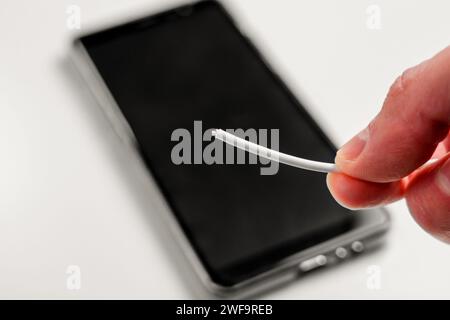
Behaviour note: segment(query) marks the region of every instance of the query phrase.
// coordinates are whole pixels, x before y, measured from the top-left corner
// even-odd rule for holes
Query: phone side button
[[[305,272],[310,271],[317,268],[322,267],[326,265],[328,261],[327,257],[324,255],[319,255],[317,256],[312,258],[304,261],[300,263],[299,268],[302,272]]]
[[[335,251],[335,255],[340,259],[344,259],[348,256],[348,252],[346,248],[342,247],[337,247]]]
[[[357,253],[361,253],[364,249],[364,244],[360,241],[354,241],[351,245],[351,250],[352,248],[353,252]]]

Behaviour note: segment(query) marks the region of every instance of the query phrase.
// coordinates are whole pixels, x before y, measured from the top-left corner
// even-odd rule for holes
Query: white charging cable
[[[326,173],[338,171],[334,163],[328,163],[310,160],[293,156],[273,150],[246,140],[220,129],[212,130],[212,134],[215,138],[240,149],[270,160],[306,170]],[[436,162],[439,159],[432,159],[421,166],[423,167]]]
[[[273,150],[238,137],[221,129],[212,130],[212,135],[216,138],[228,144],[243,150],[267,159],[285,164],[295,167],[312,171],[328,173],[337,171],[335,163],[328,163],[310,160],[297,157]]]

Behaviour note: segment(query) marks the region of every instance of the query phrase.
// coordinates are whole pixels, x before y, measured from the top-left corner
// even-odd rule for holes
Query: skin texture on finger
[[[378,183],[357,179],[342,173],[331,173],[327,175],[327,185],[331,193],[338,203],[345,207],[353,210],[389,204],[402,198],[410,180],[420,173],[424,174],[430,170],[432,166],[418,169],[408,176],[398,181],[386,183]],[[450,151],[449,144],[449,140],[450,134],[446,139],[438,145],[432,157],[438,159],[443,158]]]
[[[385,183],[379,183],[362,180],[352,177],[342,173],[329,173],[327,176],[327,185],[333,197],[338,203],[347,208],[354,210],[365,208],[369,208],[382,205],[386,205],[402,198],[405,190],[405,183],[403,180]]]
[[[338,203],[347,208],[354,210],[379,206],[386,205],[401,199],[407,191],[411,181],[417,176],[423,176],[430,172],[440,164],[443,160],[447,158],[450,154],[446,153],[440,156],[441,159],[437,162],[425,165],[416,170],[408,176],[398,181],[383,183],[372,182],[355,178],[342,173],[328,173],[326,182],[331,193]],[[440,150],[444,149],[443,145]]]
[[[431,157],[431,159],[439,159],[444,157],[450,150],[450,130],[445,139],[441,141],[436,148],[433,153]]]
[[[351,140],[338,151],[335,162],[340,171],[356,178],[369,181],[383,183],[397,181],[411,173],[430,158],[438,145],[448,134],[450,121],[450,46],[432,58],[415,67],[408,70],[395,81],[388,94],[382,109],[369,126]]]
[[[416,221],[423,229],[442,241],[450,243],[450,153],[435,165],[414,175],[409,181],[405,194],[405,196],[409,210]]]
[[[450,150],[450,130],[449,133],[448,133],[446,138],[441,142],[443,143],[441,143],[447,152],[449,152]]]
[[[329,173],[326,180],[328,188],[335,199],[339,204],[349,209],[356,210],[376,207],[389,204],[403,198],[407,191],[411,183],[418,176],[423,176],[429,173],[445,159],[450,155],[446,154],[442,159],[435,163],[423,166],[416,170],[408,176],[400,180],[391,182],[380,183],[363,180],[349,176],[343,173],[335,172]]]
[[[437,147],[433,154],[431,158],[434,159],[439,159],[443,157],[448,151],[447,147],[444,143],[440,143]]]

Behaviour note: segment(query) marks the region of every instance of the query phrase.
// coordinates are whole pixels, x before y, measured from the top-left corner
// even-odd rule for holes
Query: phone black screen
[[[178,143],[171,140],[171,133],[178,128],[185,128],[193,132],[194,121],[202,121],[203,128],[255,128],[280,129],[280,151],[315,160],[333,162],[335,149],[286,87],[264,62],[256,50],[238,30],[222,7],[213,1],[205,1],[183,10],[173,10],[84,37],[81,41],[128,122],[136,137],[143,157],[187,236],[214,281],[223,285],[233,285],[269,269],[280,260],[311,246],[352,229],[353,218],[349,211],[338,205],[327,192],[324,174],[307,172],[281,164],[276,175],[260,175],[261,165],[249,164],[222,165],[190,164],[175,165],[171,160],[172,148]]]

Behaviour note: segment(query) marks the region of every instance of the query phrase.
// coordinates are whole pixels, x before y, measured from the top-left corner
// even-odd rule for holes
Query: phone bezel
[[[224,286],[214,281],[184,231],[166,198],[161,191],[159,184],[155,179],[153,173],[148,169],[149,175],[158,187],[158,192],[163,204],[163,211],[167,211],[164,215],[168,220],[169,225],[191,264],[202,282],[208,290],[218,296],[227,297],[237,297],[248,296],[264,289],[295,278],[300,274],[298,266],[303,262],[319,255],[331,256],[337,247],[349,247],[356,241],[364,241],[366,248],[374,247],[389,228],[390,222],[386,209],[374,209],[370,211],[379,211],[380,222],[375,224],[357,228],[284,258],[271,269],[232,286]],[[103,110],[123,142],[131,148],[141,163],[145,164],[135,137],[125,118],[90,57],[81,41],[84,35],[80,35],[75,39],[72,57],[80,73],[88,84]],[[196,6],[211,2],[219,6],[234,27],[236,31],[251,48],[279,84],[287,93],[305,117],[315,128],[325,142],[336,151],[335,146],[313,118],[311,114],[306,111],[298,99],[287,86],[283,80],[275,73],[267,61],[249,39],[239,29],[233,19],[221,4],[216,1],[208,0],[182,6],[159,13],[150,15],[112,28],[118,28],[148,25],[149,22],[168,14],[173,14],[185,9],[194,10]],[[103,28],[95,33],[111,29],[111,28]],[[89,32],[85,35],[90,35],[95,32]]]

